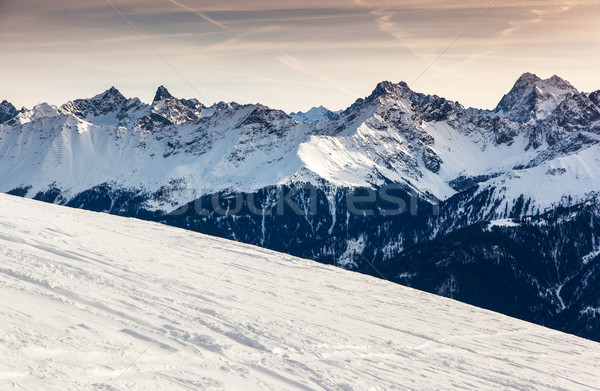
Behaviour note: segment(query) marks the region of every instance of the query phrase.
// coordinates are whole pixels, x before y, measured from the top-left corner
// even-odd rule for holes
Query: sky
[[[91,97],[115,85],[125,96],[151,101],[158,85],[164,85],[177,97],[198,99],[205,104],[223,101],[263,104],[290,112],[321,105],[336,110],[345,108],[358,98],[368,96],[379,81],[407,82],[413,90],[442,96],[459,102],[468,107],[493,108],[523,72],[532,72],[543,78],[558,74],[583,91],[600,90],[600,0],[558,1],[465,0],[460,2],[433,0],[293,0],[231,1],[195,0],[0,0],[0,100],[6,99],[18,107],[31,107],[41,101],[59,105],[73,99]]]

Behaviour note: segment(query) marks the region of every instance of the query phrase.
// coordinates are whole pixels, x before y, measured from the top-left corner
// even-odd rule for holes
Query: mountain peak
[[[542,80],[538,85],[542,84],[541,87],[553,87],[563,91],[563,95],[571,92],[574,93],[578,93],[577,89],[570,83],[564,79],[556,75],[554,75],[546,80]]]
[[[555,74],[556,75],[551,76],[548,80],[557,81],[555,80],[562,81],[564,82],[565,80],[560,77],[559,76]]]
[[[3,100],[0,104],[0,123],[3,123],[11,119],[16,116],[18,112],[12,103],[8,102],[7,100]]]
[[[156,92],[155,96],[152,103],[157,102],[163,100],[168,99],[173,97],[169,92],[166,87],[165,88],[163,85],[159,86]]]
[[[4,100],[0,102],[0,111],[5,112],[3,111],[8,111],[12,112],[15,111],[16,113],[16,109],[13,104],[6,100]]]
[[[106,115],[110,113],[118,113],[127,101],[127,98],[118,90],[113,86],[107,90],[88,99],[78,99],[68,102],[61,106],[60,111],[63,113],[71,114],[83,119],[89,120],[96,117]]]
[[[377,85],[370,95],[365,98],[358,98],[351,106],[344,110],[341,114],[343,116],[347,115],[354,111],[358,110],[373,102],[375,102],[378,98],[390,95],[395,95],[405,97],[412,96],[413,92],[405,82],[394,83],[390,81],[381,81]]]
[[[36,119],[49,117],[53,117],[58,115],[58,107],[49,104],[45,102],[35,105],[31,111],[31,119]]]
[[[390,91],[394,88],[395,84],[393,82],[386,80],[379,82],[376,86],[375,91]]]
[[[513,90],[518,87],[524,85],[534,85],[544,92],[550,87],[555,89],[554,91],[552,92],[559,94],[565,94],[571,92],[575,93],[577,90],[572,84],[557,75],[554,75],[546,79],[542,79],[536,75],[532,73],[527,72],[520,76],[514,85]],[[555,90],[557,89],[562,91]]]
[[[322,105],[312,108],[305,112],[297,111],[299,112],[292,112],[289,116],[295,119],[299,122],[306,123],[310,123],[325,120],[334,120],[339,118],[339,112],[335,112],[328,109]]]
[[[525,72],[518,78],[517,83],[522,82],[531,83],[535,83],[542,80],[542,79],[535,74],[534,73],[526,72]]]
[[[600,90],[598,90],[593,92],[588,95],[589,99],[597,106],[600,108]]]
[[[123,101],[127,99],[122,95],[120,91],[113,86],[111,87],[105,91],[91,98],[91,100],[104,100]]]
[[[123,96],[119,90],[113,86],[112,86],[101,95],[115,97],[117,96],[119,97],[123,97]]]
[[[563,100],[579,92],[569,82],[555,75],[547,79],[543,79],[532,73],[527,72],[520,76],[508,94],[504,96],[495,109],[494,112],[501,116],[523,123],[533,120],[541,120],[547,118],[558,106]]]
[[[383,81],[378,83],[376,87],[373,91],[371,95],[373,97],[377,97],[392,93],[399,92],[403,93],[410,90],[408,86],[405,82],[394,83],[390,81]]]

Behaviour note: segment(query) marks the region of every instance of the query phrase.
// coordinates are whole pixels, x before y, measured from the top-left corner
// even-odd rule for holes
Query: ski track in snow
[[[254,247],[156,224],[51,205],[0,194],[0,296],[0,390],[345,390],[600,390],[600,344],[377,279]]]

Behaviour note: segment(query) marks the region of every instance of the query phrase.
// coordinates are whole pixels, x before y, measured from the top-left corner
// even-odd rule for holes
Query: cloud
[[[397,13],[388,9],[379,9],[371,11],[371,15],[375,16],[379,30],[393,37],[402,47],[407,49],[422,60],[429,60],[428,56],[424,55],[418,50],[418,46],[422,43],[422,39],[415,38],[415,34],[409,32],[407,28],[398,23],[393,22],[392,19]]]
[[[392,22],[391,19],[396,13],[386,9],[377,9],[379,10],[372,11],[371,14],[377,17],[377,23],[380,30],[384,32],[389,34],[395,38],[399,40],[404,40],[410,36],[407,31],[397,24]]]
[[[224,30],[228,31],[232,31],[232,29],[222,23],[219,22],[209,17],[204,13],[198,10],[196,10],[181,3],[175,0],[169,0],[170,2],[187,11],[193,13],[197,15],[203,19],[219,27]]]
[[[290,82],[284,81],[277,79],[266,77],[259,75],[251,74],[243,72],[236,72],[223,70],[204,68],[198,68],[207,72],[211,72],[228,75],[234,76],[238,76],[244,79],[253,79],[261,81],[265,81],[273,84],[277,84],[289,87],[297,87],[297,85]]]
[[[443,54],[419,82],[419,86],[431,92],[460,91],[455,98],[476,106],[481,98],[504,91],[506,80],[525,71],[557,73],[590,90],[598,88],[596,75],[600,60],[597,48],[600,43],[599,0],[498,0],[447,52],[443,51],[492,0],[466,0],[459,2],[440,0],[264,0],[255,2],[233,0],[112,0],[153,45],[197,86],[208,86],[213,89],[209,97],[243,95],[262,102],[269,101],[289,108],[314,104],[316,99],[326,106],[340,107],[367,91],[379,80],[409,80]],[[133,91],[150,94],[157,84],[181,85],[178,75],[166,66],[149,46],[140,44],[140,36],[102,0],[42,0],[0,1],[0,30],[4,72],[3,99],[15,96],[26,101],[14,103],[33,104],[42,99],[58,101],[95,92],[97,86],[119,83]],[[495,84],[495,89],[479,86],[486,81]],[[47,97],[40,94],[49,90]]]
[[[145,38],[152,41],[158,40],[162,40],[176,38],[187,38],[194,37],[200,35],[195,33],[175,33],[173,34],[144,34]],[[104,43],[115,43],[124,42],[139,41],[142,39],[137,33],[132,35],[125,35],[116,37],[108,38],[103,38],[95,40],[92,42],[101,44]]]
[[[286,53],[282,53],[278,58],[279,61],[290,68],[296,71],[311,77],[315,78],[324,82],[341,92],[345,94],[349,95],[357,98],[358,94],[348,89],[332,78],[317,71],[309,68],[304,64],[297,58],[291,55]]]
[[[529,17],[525,19],[521,20],[517,20],[509,22],[510,27],[507,28],[501,31],[498,38],[505,38],[515,33],[520,30],[524,29],[534,24],[538,24],[542,22],[549,16],[558,14],[563,13],[568,11],[573,7],[568,3],[564,3],[558,5],[553,8],[547,9],[542,9],[538,8],[530,9],[528,13]]]

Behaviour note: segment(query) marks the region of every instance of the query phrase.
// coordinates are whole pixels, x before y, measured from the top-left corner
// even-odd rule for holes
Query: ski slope
[[[366,276],[250,246],[156,224],[68,208],[0,194],[0,390],[391,390],[600,390],[600,345],[589,341]]]

